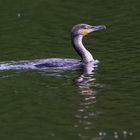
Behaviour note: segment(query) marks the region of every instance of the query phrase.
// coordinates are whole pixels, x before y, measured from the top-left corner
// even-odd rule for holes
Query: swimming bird
[[[71,31],[71,37],[72,45],[81,58],[81,60],[76,59],[62,58],[52,58],[44,59],[30,60],[16,61],[4,62],[0,63],[0,70],[7,69],[38,69],[52,68],[69,69],[70,69],[79,65],[84,64],[93,63],[93,65],[97,63],[96,59],[95,61],[92,55],[84,46],[82,42],[83,37],[87,35],[92,32],[99,30],[106,29],[106,27],[105,25],[101,25],[97,26],[85,24],[78,24],[74,26]]]

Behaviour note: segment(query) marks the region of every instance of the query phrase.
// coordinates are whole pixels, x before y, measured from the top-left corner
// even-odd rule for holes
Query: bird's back
[[[9,70],[14,69],[12,70],[16,69],[14,70],[23,69],[47,69],[51,68],[56,69],[71,69],[81,64],[81,61],[77,59],[59,58],[49,58],[47,59],[43,59],[29,60],[15,61],[1,62],[0,65],[0,70]]]

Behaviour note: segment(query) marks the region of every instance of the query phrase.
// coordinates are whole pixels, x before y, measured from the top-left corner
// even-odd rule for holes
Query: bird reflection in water
[[[82,72],[80,76],[75,79],[75,85],[76,85],[81,96],[81,98],[77,113],[75,116],[77,120],[77,124],[74,125],[74,127],[79,129],[80,133],[77,135],[83,139],[88,139],[90,138],[88,133],[90,133],[89,131],[93,129],[94,127],[94,123],[92,119],[96,116],[96,112],[93,109],[96,102],[96,96],[97,92],[96,87],[96,81],[94,73],[97,66],[90,63],[82,65]]]

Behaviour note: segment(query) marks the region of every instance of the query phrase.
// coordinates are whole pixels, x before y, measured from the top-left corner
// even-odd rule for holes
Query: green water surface
[[[64,58],[68,57],[73,58],[79,58],[71,46],[70,37],[70,31],[72,26],[78,23],[85,23],[97,25],[103,24],[107,26],[107,30],[97,32],[89,35],[84,38],[84,43],[96,59],[101,62],[94,72],[93,78],[97,79],[88,86],[78,85],[74,82],[76,78],[80,76],[82,72],[81,68],[74,70],[59,72],[40,72],[28,70],[14,71],[0,71],[0,140],[80,140],[84,139],[89,140],[121,140],[125,139],[134,140],[140,140],[140,67],[139,63],[140,57],[140,41],[139,37],[140,29],[140,0],[134,0],[68,0],[0,0],[0,61],[19,60],[25,60],[56,57]],[[82,94],[85,92],[94,94]]]

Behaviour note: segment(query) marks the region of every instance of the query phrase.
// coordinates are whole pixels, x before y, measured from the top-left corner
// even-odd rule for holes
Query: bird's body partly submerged
[[[31,69],[38,70],[43,69],[41,70],[46,69],[70,69],[75,67],[81,64],[81,61],[77,59],[57,58],[50,58],[46,59],[42,59],[30,60],[12,61],[2,62],[0,64],[0,70],[8,70],[13,69],[17,70],[22,69]]]
[[[78,66],[83,64],[81,60],[76,59],[64,58],[47,58],[49,59],[44,59],[28,60],[15,61],[11,61],[1,62],[0,65],[0,70],[16,70],[27,69],[38,70],[53,69],[57,69],[70,70],[77,67]],[[93,66],[97,65],[99,61],[97,60],[92,61],[94,62],[90,62],[94,65]]]
[[[93,65],[93,66],[97,64],[98,62],[98,61],[93,59],[93,57],[89,51],[85,48],[82,42],[83,37],[89,33],[90,33],[97,30],[101,30],[107,28],[103,25],[97,26],[93,26],[86,24],[77,24],[72,28],[71,35],[72,44],[77,53],[80,55],[81,59],[81,60],[76,59],[62,58],[51,58],[45,59],[27,60],[17,61],[1,62],[0,65],[0,70],[4,70],[17,69],[15,70],[24,69],[46,69],[50,68],[57,69],[71,69],[76,67],[82,64],[87,64],[89,63]]]

